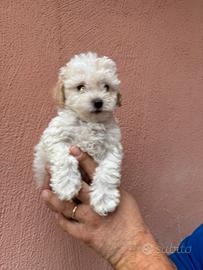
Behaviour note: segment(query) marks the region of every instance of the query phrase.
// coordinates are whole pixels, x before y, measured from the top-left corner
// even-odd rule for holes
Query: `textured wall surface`
[[[203,216],[203,65],[203,0],[128,0],[95,1],[53,0],[37,1],[1,0],[1,46],[0,51],[1,61],[0,80],[1,84],[0,107],[1,116],[0,137],[0,171],[1,175],[0,186],[0,269],[5,270],[64,270],[69,269],[73,270],[110,269],[108,265],[91,250],[63,233],[55,224],[53,214],[49,212],[39,198],[39,192],[35,190],[31,168],[33,147],[37,142],[41,133],[55,113],[50,94],[50,90],[56,81],[57,71],[72,55],[85,51],[95,51],[102,55],[108,55],[117,61],[122,84],[123,106],[117,113],[122,128],[125,157],[123,168],[123,185],[132,192],[137,199],[145,219],[156,237],[163,246],[176,243],[202,222]]]

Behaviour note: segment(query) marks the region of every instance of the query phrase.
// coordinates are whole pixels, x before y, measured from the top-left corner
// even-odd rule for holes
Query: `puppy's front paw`
[[[50,185],[54,193],[56,193],[59,199],[62,200],[70,200],[75,196],[77,195],[81,188],[81,182],[79,178],[78,181],[74,182],[64,181],[56,181],[55,179],[53,182],[52,180]]]
[[[101,190],[99,188],[93,187],[93,188],[90,194],[90,201],[91,205],[95,211],[97,213],[102,216],[104,216],[108,214],[109,212],[113,212],[116,208],[118,205],[120,201],[120,194],[119,190],[115,188],[116,189],[109,190],[105,193],[103,189]]]

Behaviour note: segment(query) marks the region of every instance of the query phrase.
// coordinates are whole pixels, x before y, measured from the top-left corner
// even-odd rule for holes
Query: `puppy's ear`
[[[63,83],[61,79],[59,79],[56,85],[53,90],[53,97],[58,107],[63,108],[64,106],[65,100],[65,96],[64,87]]]
[[[122,105],[122,97],[120,93],[118,91],[117,96],[117,101],[116,105],[119,107],[123,106]]]

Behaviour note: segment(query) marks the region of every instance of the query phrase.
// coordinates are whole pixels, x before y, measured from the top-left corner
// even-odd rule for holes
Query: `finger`
[[[81,174],[81,178],[84,179],[82,180],[88,184],[92,183],[91,182],[91,179],[90,179],[85,171],[80,167],[79,169]]]
[[[86,173],[90,179],[92,179],[94,172],[97,166],[97,164],[88,154],[81,151],[78,147],[74,146],[70,148],[70,154],[71,154],[79,161],[79,165]]]
[[[62,215],[58,214],[60,215],[56,215],[56,218],[58,223],[61,228],[75,238],[78,239],[82,240],[86,242],[88,239],[87,235],[87,231],[85,229],[84,224],[79,223],[68,220]]]
[[[74,202],[70,201],[63,201],[59,200],[57,196],[52,192],[49,190],[43,190],[41,196],[42,198],[45,202],[48,207],[52,210],[56,212],[62,213],[66,218],[71,218],[72,216],[73,210],[76,205]],[[78,220],[79,222],[79,219]]]
[[[50,187],[50,179],[51,177],[48,166],[46,165],[45,169],[46,173],[43,184],[42,189],[42,190],[45,189],[50,189],[48,190],[52,189]]]
[[[63,212],[64,208],[65,210],[65,205],[63,201],[59,200],[55,194],[49,190],[46,189],[42,191],[41,196],[42,198],[45,202],[46,203],[50,206],[53,207],[51,208],[58,212]]]
[[[101,218],[99,215],[94,212],[90,206],[91,205],[84,204],[80,204],[76,210],[75,215],[76,218],[78,219],[78,218],[85,224],[90,224],[91,226],[95,226],[100,222]]]
[[[83,203],[87,204],[89,203],[90,195],[89,197],[90,188],[88,184],[83,181],[82,182],[82,186],[77,196],[75,197],[78,199]]]
[[[55,212],[62,213],[63,215],[64,216],[69,219],[73,218],[73,213],[75,206],[77,206],[77,210],[76,208],[74,215],[74,220],[78,221],[79,222],[84,222],[84,220],[86,217],[86,215],[84,213],[84,209],[82,206],[82,204],[77,204],[72,201],[62,201],[58,199],[57,195],[52,192],[49,190],[44,190],[41,195],[46,204],[51,210]]]

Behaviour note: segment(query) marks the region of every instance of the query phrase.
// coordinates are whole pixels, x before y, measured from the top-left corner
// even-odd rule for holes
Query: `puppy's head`
[[[84,121],[95,122],[105,122],[111,117],[116,106],[120,106],[120,99],[119,86],[120,82],[118,79],[116,71],[117,71],[115,62],[107,57],[99,57],[94,53],[88,53],[86,54],[80,54],[73,57],[65,66],[60,69],[58,82],[54,92],[55,98],[59,107],[65,110],[70,109],[75,112],[80,119]]]

